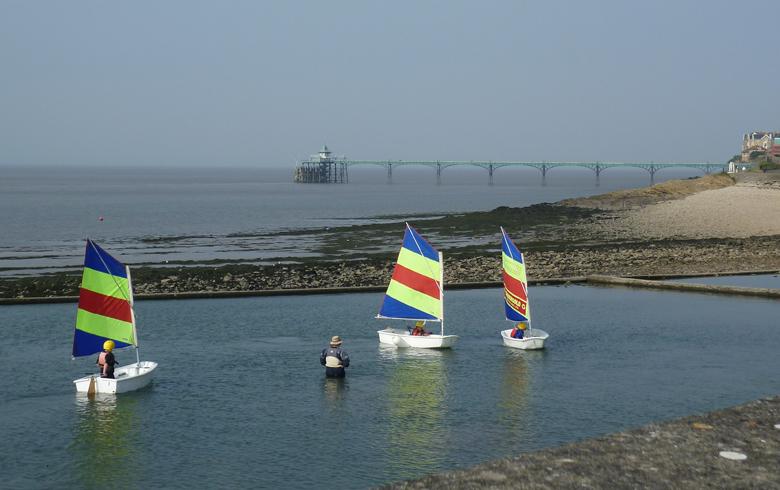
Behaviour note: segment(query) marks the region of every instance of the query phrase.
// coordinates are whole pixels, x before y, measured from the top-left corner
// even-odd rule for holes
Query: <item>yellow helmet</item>
[[[526,330],[527,328],[527,326],[525,322],[519,322],[517,326],[517,328],[521,329],[522,330]]]
[[[115,347],[115,342],[112,340],[106,340],[103,344],[103,349],[109,352],[111,352]]]
[[[425,325],[425,321],[417,321],[415,325],[417,327],[423,327]]]

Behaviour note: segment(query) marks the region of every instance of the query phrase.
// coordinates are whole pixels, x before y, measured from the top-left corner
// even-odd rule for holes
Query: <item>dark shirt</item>
[[[348,354],[340,347],[328,347],[322,350],[320,359],[321,365],[325,366],[326,362],[326,357],[331,356],[340,359],[341,363],[343,367],[348,367],[350,362]]]
[[[349,366],[350,360],[347,353],[339,347],[328,347],[322,350],[320,358],[321,365],[326,367],[326,376],[329,377],[339,377],[337,378],[345,377],[345,368]],[[335,357],[339,359],[341,363],[342,367],[327,367],[326,362],[326,357]]]
[[[105,363],[107,364],[106,373],[104,376],[103,372],[103,368],[98,364],[100,369],[100,373],[102,377],[110,378],[114,378],[114,367],[117,363],[114,356],[112,352],[107,352],[105,356]]]

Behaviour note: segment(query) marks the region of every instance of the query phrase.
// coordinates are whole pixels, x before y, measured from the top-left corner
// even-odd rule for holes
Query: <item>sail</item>
[[[502,262],[505,306],[505,315],[507,320],[519,322],[530,322],[530,311],[528,300],[526,271],[522,253],[516,247],[502,227]]]
[[[378,316],[385,318],[441,321],[443,312],[441,280],[442,276],[442,266],[439,253],[429,244],[411,227],[407,223],[403,243],[385,297]]]
[[[117,348],[127,347],[131,345],[136,345],[132,307],[132,298],[127,271],[124,265],[106,252],[91,240],[87,240],[83,275],[81,283],[72,355],[76,357],[90,355],[102,351],[103,342],[108,339],[114,340]]]

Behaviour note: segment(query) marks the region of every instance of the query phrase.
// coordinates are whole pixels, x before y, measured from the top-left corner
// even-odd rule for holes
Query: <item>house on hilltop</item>
[[[743,136],[743,140],[741,154],[741,162],[749,162],[755,159],[763,156],[775,159],[776,158],[780,159],[780,131],[754,131]]]

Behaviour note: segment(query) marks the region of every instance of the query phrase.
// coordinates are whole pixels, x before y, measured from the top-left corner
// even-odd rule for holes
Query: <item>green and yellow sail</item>
[[[109,339],[114,341],[117,348],[127,347],[136,344],[134,322],[132,307],[132,295],[127,268],[91,240],[87,240],[83,275],[81,284],[72,353],[73,357],[87,356],[102,351],[103,342]]]

